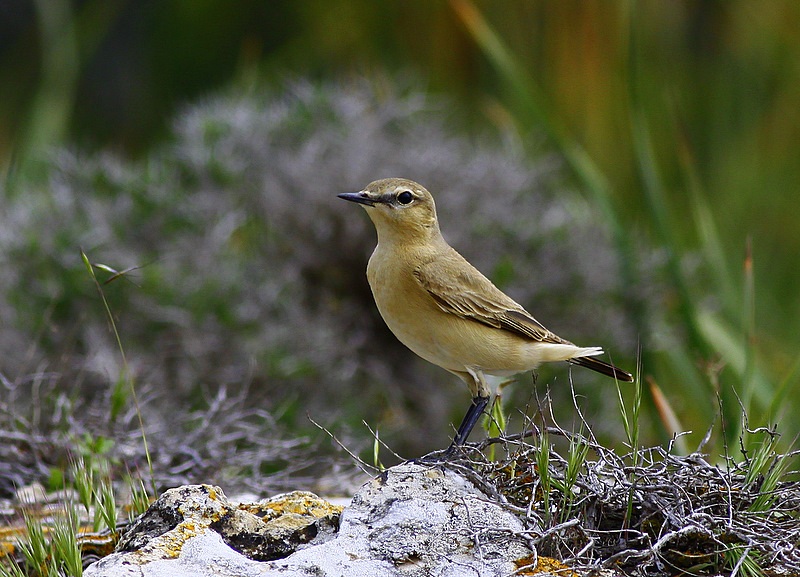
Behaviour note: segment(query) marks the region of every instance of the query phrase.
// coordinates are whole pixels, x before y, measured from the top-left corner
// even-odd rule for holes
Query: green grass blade
[[[81,259],[89,274],[102,301],[108,321],[112,330],[121,356],[123,367],[123,372],[113,392],[112,408],[121,411],[122,405],[123,385],[127,384],[134,404],[139,422],[141,436],[149,470],[153,493],[156,494],[155,478],[153,466],[135,386],[134,381],[131,375],[124,348],[116,323],[103,289],[96,276],[93,264],[81,247],[80,252]],[[116,415],[112,413],[112,422]]]

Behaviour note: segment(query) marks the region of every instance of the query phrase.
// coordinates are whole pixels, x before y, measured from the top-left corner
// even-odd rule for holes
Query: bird
[[[400,178],[386,178],[371,182],[362,191],[337,194],[339,198],[359,204],[365,209],[377,232],[377,244],[368,262],[367,279],[380,315],[398,340],[419,356],[459,377],[467,386],[472,396],[472,401],[447,451],[448,455],[464,444],[490,400],[492,392],[486,376],[506,377],[535,369],[543,362],[564,361],[590,369],[620,381],[630,382],[634,380],[631,374],[596,357],[604,353],[601,347],[580,347],[548,330],[518,303],[504,293],[446,242],[440,230],[433,196],[425,187],[411,180]]]

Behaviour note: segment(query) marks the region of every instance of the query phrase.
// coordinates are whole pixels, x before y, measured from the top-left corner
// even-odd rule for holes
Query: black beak
[[[369,206],[374,206],[375,202],[366,191],[357,192],[343,193],[336,195],[340,198],[350,201]]]

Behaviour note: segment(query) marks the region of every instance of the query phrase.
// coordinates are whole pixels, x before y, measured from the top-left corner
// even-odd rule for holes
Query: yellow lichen
[[[543,573],[551,573],[567,577],[579,577],[576,572],[560,561],[554,558],[530,555],[516,560],[515,564],[518,568],[517,575],[535,575]]]

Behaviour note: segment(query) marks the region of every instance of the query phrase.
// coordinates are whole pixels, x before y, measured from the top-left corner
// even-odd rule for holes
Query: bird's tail
[[[569,362],[592,370],[620,381],[629,382],[633,382],[634,378],[631,374],[617,367],[610,363],[600,360],[593,356],[585,356],[570,359]]]

